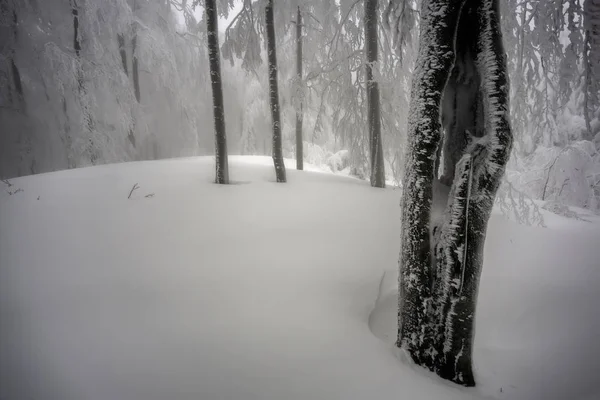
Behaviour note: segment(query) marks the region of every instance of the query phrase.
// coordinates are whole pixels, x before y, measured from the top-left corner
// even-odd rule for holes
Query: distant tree
[[[584,115],[588,132],[588,138],[591,139],[600,132],[600,28],[600,0],[584,0],[584,17],[585,41],[584,50],[585,86],[584,95],[585,99],[584,108]]]
[[[133,26],[132,49],[132,76],[133,80],[135,97],[138,103],[142,102],[141,101],[141,94],[139,74],[139,57],[137,27],[135,23]],[[134,15],[139,10],[138,4],[138,0],[133,0],[133,11]]]
[[[419,50],[413,78],[408,123],[408,144],[405,160],[402,201],[402,228],[400,266],[397,346],[404,350],[416,364],[426,367],[442,377],[465,386],[475,385],[472,367],[475,313],[479,280],[482,266],[485,235],[495,196],[512,148],[512,134],[509,121],[508,77],[500,25],[499,0],[422,0]],[[440,106],[447,82],[452,79],[454,64],[459,68],[474,68],[481,81],[471,80],[468,86],[454,93],[464,97],[467,104],[479,104],[473,94],[479,90],[484,111],[483,117],[485,132],[481,138],[469,131],[469,127],[477,124],[477,107],[461,111],[467,120],[460,130],[444,137],[444,141],[461,142],[454,145],[443,145],[442,149],[461,148],[462,153],[453,173],[448,171],[445,178],[452,184],[447,192],[436,179],[436,154],[441,144]],[[441,222],[433,218],[432,204],[447,204]],[[459,106],[449,116],[456,119]],[[454,84],[466,85],[465,80]]]
[[[296,112],[296,166],[297,170],[303,170],[303,108],[302,99],[300,99]],[[296,28],[296,54],[297,82],[298,85],[302,85],[302,16],[300,6],[297,7]]]
[[[219,45],[218,40],[218,17],[216,7],[216,0],[205,0],[209,57],[210,63],[210,70],[213,98],[213,104],[215,131],[215,139],[216,147],[215,151],[216,161],[216,183],[225,184],[229,183],[227,148],[224,109],[223,92],[222,88]]]
[[[275,168],[277,182],[286,182],[286,174],[282,149],[282,140],[280,111],[277,76],[277,68],[276,45],[273,6],[273,0],[267,0],[265,11],[265,21],[267,37],[267,49],[268,59],[269,81],[270,104],[272,119],[272,124],[273,136],[272,141],[273,151],[272,155]]]
[[[125,37],[123,33],[119,33],[118,35],[117,33],[117,40],[123,69],[126,75],[128,75],[129,74],[128,69],[127,54],[126,49]]]
[[[378,61],[378,27],[379,23],[378,14],[378,0],[365,0],[365,29],[366,65],[367,113],[369,139],[370,161],[370,178],[371,186],[381,188],[385,188],[385,178],[384,161],[381,128],[380,99],[378,82],[374,76],[373,70]]]
[[[84,73],[84,63],[82,57],[82,30],[80,27],[80,10],[82,7],[77,0],[71,0],[71,10],[73,21],[73,45],[78,65],[76,73],[79,100],[81,108],[83,112],[85,123],[88,133],[88,138],[86,146],[86,151],[92,164],[96,164],[99,158],[98,153],[94,139],[96,127],[94,116],[94,111],[90,99]],[[85,7],[85,0],[80,0],[83,4]]]
[[[4,37],[0,44],[7,47],[7,60],[10,65],[10,70],[9,75],[12,75],[12,85],[7,85],[9,100],[15,108],[22,112],[26,112],[25,100],[21,75],[15,59],[15,47],[17,46],[18,34],[18,15],[17,4],[14,4],[12,0],[0,0],[0,14],[10,21],[5,26],[4,33]],[[15,96],[12,95],[14,89]]]

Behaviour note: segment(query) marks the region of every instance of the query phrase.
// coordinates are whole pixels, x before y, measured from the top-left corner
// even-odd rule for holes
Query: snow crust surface
[[[596,340],[600,327],[600,260],[600,224],[552,217],[546,229],[519,226],[494,214],[490,223],[478,306],[475,359],[479,388],[466,390],[441,381],[399,359],[393,349],[400,226],[399,190],[372,189],[367,182],[329,174],[293,171],[294,162],[287,160],[288,184],[276,184],[271,158],[230,156],[231,185],[213,185],[214,160],[208,157],[111,165],[46,174],[11,180],[13,187],[0,190],[0,399],[62,400],[267,399],[507,399],[599,399],[600,389],[593,371],[600,370],[600,349]]]

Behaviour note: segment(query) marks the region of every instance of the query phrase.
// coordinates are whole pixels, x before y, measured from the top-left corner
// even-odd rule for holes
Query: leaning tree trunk
[[[301,96],[296,113],[296,170],[303,170],[303,100],[303,96]],[[296,32],[296,42],[297,46],[296,61],[298,85],[302,85],[302,17],[300,9],[300,6],[297,7]]]
[[[279,104],[277,74],[277,69],[276,46],[274,25],[273,0],[268,0],[265,10],[265,19],[267,34],[267,48],[268,58],[269,80],[270,104],[272,118],[273,140],[273,158],[277,182],[286,182],[286,174],[282,150],[282,143],[281,126]]]
[[[374,78],[373,69],[376,65],[378,57],[378,39],[377,34],[378,20],[377,16],[378,6],[378,0],[365,0],[365,38],[367,58],[366,69],[367,95],[368,124],[369,138],[371,173],[370,181],[372,187],[385,188],[385,174],[381,135],[380,103],[378,82]]]
[[[218,38],[218,20],[215,0],[205,0],[208,40],[208,45],[210,64],[210,70],[213,98],[214,121],[215,125],[216,161],[216,183],[221,184],[229,184],[228,167],[228,162],[224,110],[224,106],[221,77],[220,60]]]
[[[403,227],[400,264],[398,345],[417,363],[456,383],[468,386],[475,384],[472,368],[473,331],[479,279],[482,266],[485,234],[494,199],[512,147],[512,136],[508,118],[508,79],[500,28],[498,0],[423,0],[421,14],[422,18],[420,46],[413,82],[408,129],[409,139],[403,183],[402,210]],[[431,226],[432,189],[435,176],[435,155],[440,142],[440,107],[443,93],[451,73],[457,52],[462,57],[471,57],[480,80],[480,95],[484,110],[485,133],[480,139],[474,136],[466,147],[461,143],[443,147],[464,148],[456,167],[443,223],[436,227]],[[475,39],[467,51],[462,47],[455,48],[455,34],[460,35],[464,29]],[[449,141],[462,139],[458,130],[444,137]],[[477,121],[477,106],[467,120]],[[478,104],[478,100],[468,97],[466,103]]]

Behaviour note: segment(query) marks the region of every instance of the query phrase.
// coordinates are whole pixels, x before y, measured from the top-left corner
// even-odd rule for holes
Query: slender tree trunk
[[[282,183],[286,182],[286,174],[282,150],[282,139],[278,91],[277,72],[276,45],[274,23],[273,0],[267,0],[265,11],[265,19],[267,35],[267,49],[268,57],[269,79],[270,105],[272,117],[273,141],[273,152],[272,156],[276,173],[276,181]]]
[[[584,50],[585,83],[584,98],[584,116],[588,133],[587,139],[592,140],[598,132],[593,126],[592,122],[596,117],[600,119],[600,83],[599,85],[600,76],[600,0],[585,0],[584,5],[584,27],[585,31]]]
[[[125,39],[123,34],[118,34],[117,37],[120,55],[123,69],[126,75],[128,75],[127,54],[126,55]]]
[[[485,234],[494,199],[512,148],[512,134],[508,119],[508,78],[501,33],[498,0],[423,0],[421,14],[422,18],[420,48],[413,80],[408,131],[409,139],[402,200],[402,220],[403,226],[400,267],[398,345],[418,364],[428,368],[444,378],[466,386],[475,385],[472,367],[473,334],[478,286],[482,266]],[[455,56],[455,32],[465,29],[477,38],[473,55],[481,83],[487,134],[467,146],[456,166],[444,223],[432,232],[430,228],[434,157],[440,138],[439,112],[442,93],[450,75]]]
[[[122,66],[126,75],[129,76],[127,60],[126,46],[125,42],[125,38],[123,34],[118,34],[117,37]],[[136,144],[134,132],[135,122],[135,118],[132,114],[132,125],[129,130],[127,138],[135,149]],[[136,63],[136,69],[137,67],[137,61]],[[137,73],[135,75],[137,78]]]
[[[142,103],[141,102],[141,93],[139,77],[138,45],[138,41],[137,28],[135,21],[132,28],[133,34],[131,43],[132,51],[132,75],[134,90],[134,94],[138,104]],[[134,148],[136,147],[135,133],[136,119],[135,115],[132,115],[132,125],[129,131],[128,135],[128,139]],[[133,0],[133,11],[135,15],[138,9],[138,0]],[[123,57],[125,53],[124,49],[121,55]],[[126,61],[124,61],[124,65],[126,65]]]
[[[72,10],[74,35],[73,36],[73,47],[78,58],[80,56],[81,48],[81,39],[79,33],[79,13],[77,0],[72,0],[71,2]]]
[[[77,0],[71,0],[71,8],[73,20],[73,45],[76,56],[80,64],[77,69],[77,80],[78,84],[79,98],[87,129],[90,136],[88,142],[88,151],[91,163],[95,166],[98,156],[94,144],[93,137],[92,137],[95,130],[95,124],[90,107],[87,90],[85,84],[83,65],[81,62],[81,56],[82,46],[81,33],[79,27],[80,23],[79,18],[79,6]]]
[[[21,75],[15,60],[16,54],[15,47],[17,46],[18,34],[18,19],[17,10],[13,8],[12,13],[12,25],[13,45],[11,48],[9,53],[12,78],[15,91],[17,95],[17,99],[18,107],[22,112],[26,113],[26,105],[23,87],[22,82]],[[8,12],[8,7],[3,3],[1,8]],[[12,6],[16,8],[16,5]]]
[[[590,91],[592,90],[593,84],[591,69],[591,65],[589,63],[588,51],[587,50],[589,46],[589,34],[588,32],[585,33],[584,48],[583,56],[584,68],[584,76],[585,82],[583,94],[584,96],[583,110],[585,123],[587,132],[587,137],[588,139],[592,137],[591,119],[591,110]]]
[[[141,101],[141,95],[139,77],[139,68],[137,42],[138,40],[137,29],[134,23],[133,31],[132,44],[132,75],[136,100],[140,103]],[[134,0],[133,5],[133,11],[136,12],[138,8],[137,1],[138,0]]]
[[[224,110],[224,104],[222,88],[219,47],[218,38],[218,19],[216,7],[216,0],[205,0],[208,40],[208,46],[210,65],[210,70],[213,99],[214,120],[215,128],[215,139],[216,175],[215,182],[219,184],[228,184],[229,182],[226,134]]]
[[[297,170],[303,170],[303,103],[304,99],[302,95],[296,113],[296,166]],[[302,85],[302,17],[299,5],[297,9],[296,30],[296,42],[297,46],[296,59],[297,75],[298,85]]]
[[[139,76],[139,64],[137,52],[137,43],[138,37],[135,33],[132,39],[132,49],[133,53],[132,62],[132,76],[133,80],[135,97],[138,103],[142,102],[141,101],[141,94]]]
[[[381,133],[380,99],[378,83],[374,78],[373,69],[376,65],[378,60],[378,39],[377,34],[378,20],[377,16],[378,8],[378,0],[365,0],[365,38],[367,58],[366,69],[368,122],[371,172],[370,182],[373,187],[385,188],[385,175]]]

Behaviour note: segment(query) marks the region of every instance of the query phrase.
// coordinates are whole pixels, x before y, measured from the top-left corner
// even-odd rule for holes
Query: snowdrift
[[[548,229],[523,227],[494,215],[490,225],[478,310],[475,360],[479,387],[467,390],[448,384],[400,361],[392,345],[395,333],[396,273],[400,232],[399,191],[373,189],[364,181],[328,174],[288,170],[288,184],[275,184],[271,159],[263,157],[230,157],[232,186],[213,185],[213,159],[195,158],[100,166],[11,180],[0,193],[0,399],[88,400],[241,399],[273,400],[338,399],[584,399],[599,398],[600,346],[596,340],[600,327],[600,224],[554,217],[547,220]]]

